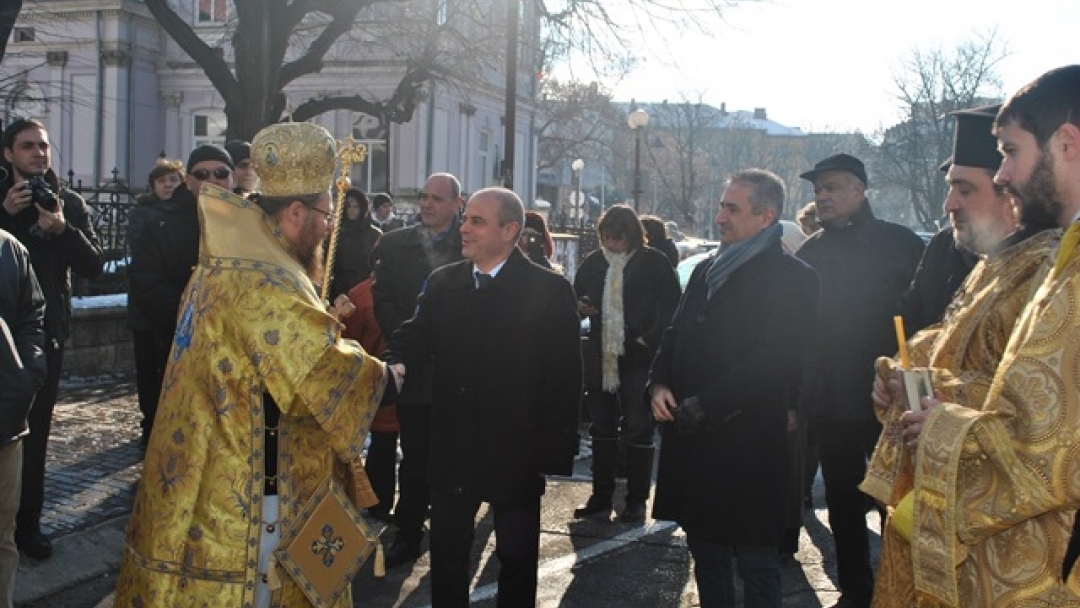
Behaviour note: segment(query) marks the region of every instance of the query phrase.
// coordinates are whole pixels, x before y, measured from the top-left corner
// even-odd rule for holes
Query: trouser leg
[[[865,475],[867,462],[880,431],[880,425],[873,421],[826,421],[817,427],[820,461],[825,487],[830,526],[835,540],[840,588],[843,594],[862,601],[872,597],[873,573],[870,562],[869,535],[866,520],[866,514],[870,505],[869,500],[857,487]]]
[[[428,477],[430,433],[430,404],[399,404],[397,409],[400,429],[399,434],[402,456],[398,471],[399,495],[395,515],[398,528],[397,538],[413,540],[421,537],[429,503]]]
[[[469,607],[470,565],[470,555],[475,533],[474,521],[480,502],[464,497],[461,493],[450,490],[434,491],[431,497],[431,537],[430,544],[431,566],[430,570],[432,602],[432,608],[465,608]]]
[[[397,451],[398,433],[393,431],[385,432],[372,431],[370,435],[371,439],[365,462],[365,469],[374,491],[379,500],[379,504],[372,509],[388,515],[393,507],[396,484]]]
[[[493,505],[496,542],[496,554],[500,562],[497,604],[498,608],[527,608],[536,605],[540,527],[540,496],[522,503],[509,505],[499,504]]]
[[[48,371],[45,383],[38,392],[29,414],[29,422],[30,434],[23,439],[23,459],[21,492],[17,523],[19,534],[38,534],[44,500],[46,455],[53,411],[57,399],[64,349],[46,346],[46,354]]]
[[[0,608],[12,608],[16,573],[19,561],[19,556],[14,537],[21,485],[22,453],[22,442],[18,440],[0,448]]]
[[[734,552],[731,546],[700,539],[691,534],[687,534],[687,545],[694,560],[694,574],[697,585],[701,608],[735,608],[735,595],[734,574],[732,566]]]

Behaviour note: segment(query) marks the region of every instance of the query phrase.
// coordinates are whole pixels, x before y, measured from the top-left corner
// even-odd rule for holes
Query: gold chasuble
[[[278,427],[277,482],[280,516],[275,525],[284,531],[294,525],[296,515],[328,475],[343,481],[347,463],[357,458],[385,387],[384,366],[353,341],[341,339],[339,322],[327,312],[306,273],[272,220],[256,204],[207,184],[198,196],[201,227],[200,258],[183,297],[159,406],[128,531],[115,602],[116,607],[246,607],[254,605],[260,532],[265,526],[262,515],[266,423],[262,396],[268,392],[282,411]],[[274,606],[297,607],[310,605],[302,591],[280,565],[273,561],[267,578]],[[340,608],[353,606],[348,591],[335,604]]]
[[[982,406],[1013,329],[1025,306],[1050,269],[1051,257],[1060,236],[1059,230],[1047,230],[1030,237],[979,263],[955,295],[941,323],[919,332],[910,340],[912,366],[930,368],[934,387],[949,400],[978,408]],[[897,406],[878,411],[883,431],[860,488],[890,509],[916,485],[910,452],[905,449],[898,420],[904,410]],[[911,545],[891,524],[891,514],[882,531],[882,543],[873,599],[873,608],[909,608],[916,605],[916,592]],[[945,446],[944,453],[950,444],[924,430],[919,446]],[[879,374],[886,379],[899,363],[883,357],[878,363]],[[959,606],[997,606],[972,596],[966,596]],[[921,606],[951,605],[938,603],[921,596],[918,602]]]
[[[1060,272],[1048,272],[1021,314],[982,406],[975,409],[947,402],[932,410],[922,431],[916,458],[913,551],[915,583],[920,599],[949,606],[1038,607],[1080,607],[1080,586],[1074,573],[1061,582],[1062,560],[1069,538],[1076,505],[1080,503],[1080,279],[1080,258],[1067,253]],[[1055,263],[1052,255],[1047,261],[1047,270]]]

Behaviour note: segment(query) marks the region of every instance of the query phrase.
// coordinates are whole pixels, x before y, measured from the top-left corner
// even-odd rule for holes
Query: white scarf
[[[602,355],[602,388],[608,392],[615,392],[620,386],[618,359],[625,351],[625,326],[623,310],[623,272],[633,253],[612,253],[605,249],[601,250],[609,265],[607,270],[602,298],[603,302],[601,335]]]

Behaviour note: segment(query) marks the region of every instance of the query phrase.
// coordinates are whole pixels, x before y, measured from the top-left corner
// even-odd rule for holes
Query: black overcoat
[[[679,402],[697,396],[706,413],[706,431],[682,433],[669,423],[663,425],[653,517],[673,521],[700,539],[729,544],[778,545],[783,530],[788,471],[787,410],[796,408],[803,365],[818,308],[819,282],[814,270],[782,250],[779,241],[738,268],[710,301],[706,297],[705,274],[716,258],[710,258],[696,267],[651,369],[649,385],[666,384]]]
[[[516,248],[490,285],[478,291],[474,285],[471,262],[464,261],[441,267],[431,274],[417,303],[416,314],[391,335],[387,360],[404,362],[407,370],[416,362],[432,358],[433,373],[429,480],[433,489],[460,492],[484,502],[509,502],[533,498],[543,493],[545,474],[570,475],[578,440],[577,431],[582,379],[578,314],[573,289],[563,276],[531,263]]]

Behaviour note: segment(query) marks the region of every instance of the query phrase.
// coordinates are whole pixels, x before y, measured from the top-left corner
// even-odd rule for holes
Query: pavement
[[[16,581],[15,605],[21,608],[81,607],[112,608],[111,592],[123,547],[125,529],[141,468],[139,414],[133,380],[124,378],[92,382],[64,381],[55,413],[47,465],[45,508],[42,529],[54,539],[54,556],[42,562],[22,556]],[[539,605],[564,608],[639,605],[687,607],[699,606],[684,534],[670,522],[648,522],[645,526],[572,520],[572,507],[584,501],[590,491],[588,449],[584,449],[573,478],[551,479],[543,502]],[[784,568],[783,608],[818,608],[832,604],[837,599],[834,551],[819,477],[814,489],[816,509],[806,511],[799,552]],[[429,561],[426,554],[411,568],[396,568],[377,580],[367,564],[354,581],[354,606],[426,607],[430,601]],[[497,571],[494,567],[491,513],[481,512],[478,522],[473,605],[493,606]],[[877,514],[867,516],[872,530],[877,530]],[[872,533],[874,553],[877,548],[877,535]],[[92,599],[75,599],[91,593]]]

